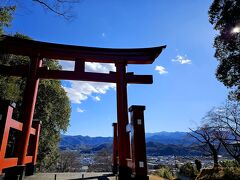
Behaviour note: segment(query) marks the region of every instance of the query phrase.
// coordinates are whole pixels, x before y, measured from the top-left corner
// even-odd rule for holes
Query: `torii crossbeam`
[[[128,123],[127,84],[150,84],[153,82],[152,75],[134,75],[134,73],[126,72],[126,66],[129,64],[152,64],[166,46],[162,46],[150,48],[126,49],[121,49],[99,48],[67,45],[42,42],[30,40],[7,36],[0,36],[0,53],[12,54],[17,55],[21,55],[30,57],[30,66],[0,66],[0,74],[8,76],[18,76],[27,77],[27,83],[25,93],[26,94],[23,100],[23,109],[22,116],[23,120],[22,141],[22,146],[20,150],[17,164],[22,166],[26,164],[26,161],[29,138],[31,133],[33,115],[36,101],[39,79],[52,79],[69,80],[90,81],[99,82],[116,83],[117,103],[118,140],[119,160],[119,178],[123,180],[127,179],[126,175],[128,174],[127,159],[130,158],[130,147],[129,136],[126,131],[126,127]],[[42,67],[42,58],[46,58],[54,60],[67,60],[75,62],[75,67],[73,71],[55,70],[48,70],[47,67]],[[114,63],[116,67],[116,72],[102,73],[85,72],[85,62]],[[4,168],[0,166],[0,171]]]

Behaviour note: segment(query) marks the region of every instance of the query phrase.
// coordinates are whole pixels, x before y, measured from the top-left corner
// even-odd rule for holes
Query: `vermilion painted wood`
[[[13,119],[12,118],[13,109],[10,105],[7,109],[6,115],[6,119],[2,119],[1,121],[3,122],[5,121],[4,125],[3,123],[4,129],[0,149],[0,173],[2,173],[2,170],[7,168],[17,166],[18,164],[18,157],[5,158],[6,151],[8,140],[10,129],[10,128],[15,129],[19,131],[22,131],[23,127],[23,123],[20,122]],[[40,133],[40,127],[41,125],[39,121],[38,122],[34,122],[30,132],[33,135],[34,139],[33,143],[29,146],[33,148],[29,150],[32,151],[31,156],[26,156],[24,163],[24,164],[31,163],[36,164],[36,160],[37,156],[38,145]]]
[[[32,135],[36,135],[36,129],[32,128],[31,128],[30,133]]]
[[[113,162],[113,173],[116,174],[117,172],[118,162],[117,158],[118,154],[118,136],[117,127],[117,123],[113,123],[112,126],[113,124],[113,158],[112,156]]]
[[[41,125],[41,121],[37,121],[36,123],[34,120],[33,125],[33,126],[36,130],[36,133],[34,137],[34,139],[35,145],[34,143],[32,147],[34,148],[31,149],[33,153],[33,161],[32,161],[34,165],[36,165],[37,157],[39,142],[40,135]]]
[[[27,155],[28,145],[31,132],[33,116],[36,102],[37,93],[38,89],[39,79],[37,76],[37,71],[42,65],[42,60],[37,57],[31,57],[30,68],[29,73],[27,79],[26,88],[23,100],[22,117],[23,123],[23,127],[21,143],[19,143],[19,148],[18,150],[19,154],[19,158],[18,165],[24,165],[26,161]]]
[[[3,158],[2,165],[3,169],[16,166],[18,161],[18,158],[5,158],[4,160]],[[1,174],[1,170],[0,172]]]
[[[6,151],[7,147],[8,140],[10,129],[11,128],[21,131],[23,126],[21,122],[15,121],[17,120],[12,119],[13,108],[10,105],[7,109],[6,115],[6,119],[2,119],[1,121],[5,122],[4,127],[1,128],[4,128],[3,133],[1,145],[0,150],[0,173],[1,173],[3,169],[10,167],[16,166],[18,158],[5,158]]]
[[[145,106],[131,106],[129,109],[129,110],[131,114],[131,124],[133,128],[133,131],[131,135],[131,139],[132,157],[132,167],[133,173],[136,177],[140,178],[141,177],[147,177],[147,168],[146,149],[145,137],[144,118],[144,114]]]
[[[22,123],[13,119],[12,119],[7,120],[9,121],[9,127],[15,129],[19,131],[22,131],[23,125]]]
[[[6,115],[6,119],[7,120],[3,119],[1,121],[6,123],[2,125],[4,126],[0,128],[3,128],[3,132],[1,145],[0,150],[0,172],[1,174],[4,167],[5,163],[4,165],[4,161],[7,145],[9,135],[10,125],[9,120],[11,120],[13,109],[12,107],[8,107]]]
[[[71,80],[76,80],[87,81],[104,82],[114,83],[116,80],[116,76],[104,73],[83,72],[65,71],[53,70],[39,69],[39,78],[44,79],[54,79]]]
[[[91,81],[99,82],[116,83],[116,73],[109,73],[111,74],[104,73],[84,72],[65,71],[53,70],[39,69],[39,75],[38,77],[42,79],[53,79],[72,80]],[[134,84],[152,84],[153,80],[151,75],[140,75],[126,74],[126,79],[127,83]]]
[[[132,159],[126,159],[127,161],[127,166],[132,169],[133,163],[132,164]]]
[[[24,164],[32,163],[33,161],[33,156],[25,156],[24,160]]]
[[[128,75],[127,73],[126,80],[128,84],[152,84],[153,82],[153,76],[151,75]]]
[[[0,36],[0,48],[3,52],[17,55],[32,56],[36,56],[44,58],[56,59],[71,60],[75,60],[82,61],[82,60],[91,62],[112,63],[140,64],[151,64],[159,55],[166,46],[162,46],[149,48],[135,48],[123,49],[101,48],[89,47],[69,45],[58,44],[43,42],[24,39],[15,37],[7,36]]]
[[[119,165],[119,173],[123,175],[127,172],[121,172],[121,170],[126,171],[127,165],[127,158],[131,158],[130,153],[130,142],[129,135],[126,131],[126,127],[129,121],[128,120],[128,111],[127,92],[126,69],[126,64],[116,64],[116,73],[117,79],[116,83],[117,95],[117,114],[118,134],[118,145]]]
[[[74,71],[53,70],[46,70],[48,69],[44,67],[39,69],[38,70],[37,77],[43,79],[54,79],[71,80],[92,81],[96,82],[100,82],[115,83],[116,81],[116,73],[111,72],[110,74],[104,73],[84,72],[80,71],[77,69]],[[127,83],[132,84],[152,84],[153,80],[152,76],[150,75],[135,75],[132,73],[127,73],[126,75],[126,79]],[[28,71],[24,69],[18,69],[17,71],[17,67],[11,66],[12,67],[6,66],[1,66],[0,64],[0,74],[4,75],[13,76],[19,76],[26,77]]]
[[[74,71],[77,72],[84,72],[85,70],[85,60],[83,59],[76,59],[75,62]]]
[[[35,135],[33,135],[31,134],[29,143],[28,154],[30,156],[32,156],[32,161],[30,162],[34,165],[36,165],[37,155],[38,150],[38,146],[40,134],[41,121],[38,121],[34,120],[32,124],[33,129],[35,129]]]
[[[166,46],[162,46],[150,48],[123,49],[98,48],[68,45],[49,43],[36,41],[7,36],[0,36],[0,48],[2,53],[6,53],[18,55],[22,55],[31,57],[31,61],[28,74],[23,68],[0,66],[0,74],[20,76],[27,76],[27,84],[23,104],[23,128],[22,126],[23,133],[22,140],[19,146],[19,157],[18,164],[23,165],[29,161],[30,157],[26,156],[28,147],[29,139],[31,134],[39,134],[32,129],[32,121],[38,88],[39,78],[79,80],[102,82],[111,82],[116,83],[117,89],[117,111],[118,131],[119,173],[120,171],[119,177],[125,178],[124,174],[128,171],[127,166],[128,164],[127,159],[131,158],[130,148],[129,135],[126,131],[126,126],[128,122],[127,85],[127,83],[133,83],[152,84],[152,76],[142,75],[135,75],[132,73],[126,73],[126,64],[151,64],[159,55]],[[41,68],[41,58],[68,60],[75,61],[75,68],[72,72],[48,70],[45,68]],[[85,61],[92,62],[111,63],[115,63],[117,71],[116,73],[108,73],[110,74],[84,72],[84,65]],[[8,137],[8,131],[4,136]],[[37,141],[36,148],[38,145],[38,139]]]

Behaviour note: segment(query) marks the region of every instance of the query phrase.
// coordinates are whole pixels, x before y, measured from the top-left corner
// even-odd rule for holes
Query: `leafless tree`
[[[240,102],[238,101],[232,100],[228,100],[223,106],[216,108],[212,109],[208,114],[206,120],[208,124],[216,129],[218,129],[217,134],[216,133],[218,139],[222,144],[226,150],[229,154],[231,156],[240,164]]]
[[[29,0],[32,2],[41,6],[47,10],[55,14],[63,17],[68,20],[69,20],[73,19],[75,15],[74,11],[74,7],[78,4],[84,0]],[[22,0],[1,0],[0,2],[0,6],[4,7],[13,6],[19,6],[26,9],[30,9],[29,8]]]
[[[102,150],[99,151],[99,152],[95,154],[94,161],[95,163],[90,165],[89,167],[90,171],[103,172],[110,172],[112,169],[112,155],[108,150],[104,149]]]
[[[196,141],[197,147],[201,149],[204,155],[208,156],[212,156],[214,163],[214,167],[218,167],[218,156],[221,145],[221,142],[217,139],[216,134],[217,133],[215,128],[211,127],[207,124],[203,124],[203,125],[197,128],[196,130],[190,129],[192,131],[188,134],[192,137],[196,139]]]
[[[60,155],[57,162],[57,166],[56,168],[58,172],[72,172],[79,171],[81,166],[80,163],[80,157],[79,159],[80,155],[76,152],[72,151],[64,151],[60,152]]]
[[[31,0],[34,2],[39,4],[45,8],[58,15],[62,16],[67,19],[71,19],[73,17],[72,10],[73,6],[80,2],[82,0]]]

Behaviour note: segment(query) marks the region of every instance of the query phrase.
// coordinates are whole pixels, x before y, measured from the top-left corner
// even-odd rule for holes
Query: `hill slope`
[[[98,146],[102,144],[111,143],[112,143],[113,139],[112,137],[93,137],[77,135],[78,136],[62,135],[61,134],[60,147],[60,148],[77,149],[83,147],[87,147]],[[191,144],[192,140],[193,139],[188,138],[187,133],[188,132],[158,132],[156,133],[146,133],[146,142],[153,142],[160,143],[166,145],[170,144],[175,145],[186,145]]]
[[[146,133],[146,138],[147,154],[150,155],[193,155],[200,154],[197,152],[192,150],[192,149],[186,146],[192,143],[192,139],[188,138],[187,133],[185,132],[159,132],[157,133]],[[77,136],[62,135],[61,138],[60,145],[60,149],[65,150],[67,149],[72,150],[77,150],[81,152],[82,153],[96,153],[103,150],[108,152],[111,153],[112,149],[112,144],[113,138],[111,137],[93,137],[77,135]]]

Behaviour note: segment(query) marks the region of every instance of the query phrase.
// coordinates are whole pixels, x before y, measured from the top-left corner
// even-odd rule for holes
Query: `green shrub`
[[[192,163],[189,162],[185,164],[180,167],[180,174],[182,174],[188,177],[189,177],[193,178],[197,176],[198,172],[196,168]]]
[[[224,180],[222,179],[223,177],[223,173],[224,175],[222,168],[213,168],[211,169],[202,169],[201,173],[197,176],[196,180]]]
[[[203,169],[200,174],[196,179],[197,180],[239,180],[240,178],[240,168],[238,167],[228,167],[222,168],[224,167],[218,167],[220,168],[207,169]]]
[[[226,161],[222,161],[219,163],[221,166],[222,167],[240,167],[238,163],[236,162],[238,161],[232,160],[224,160]]]
[[[163,167],[162,167],[154,172],[154,175],[156,175],[163,178],[169,179],[173,179],[174,177],[173,173],[172,172],[169,167],[165,167],[167,166]]]
[[[224,168],[224,179],[239,180],[240,178],[240,167],[227,167],[229,168]]]

